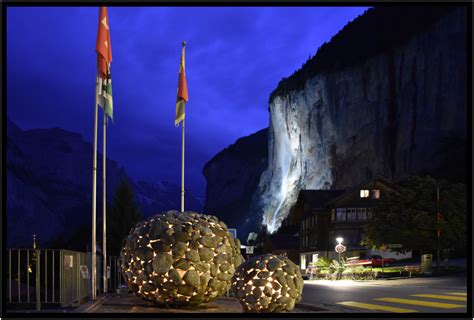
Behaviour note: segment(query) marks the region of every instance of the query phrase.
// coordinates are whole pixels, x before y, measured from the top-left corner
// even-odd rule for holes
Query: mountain
[[[60,128],[23,130],[7,118],[7,247],[31,246],[33,233],[36,233],[39,244],[44,246],[61,235],[65,240],[81,227],[91,225],[92,199],[92,144],[83,140],[80,134],[67,131]],[[112,202],[115,190],[121,179],[128,179],[134,189],[139,207],[145,216],[164,210],[178,209],[180,205],[180,192],[178,186],[165,182],[157,183],[141,181],[135,181],[128,176],[124,168],[119,166],[116,161],[107,158],[107,202]],[[98,152],[97,161],[98,165],[97,176],[97,214],[100,224],[102,213],[102,155]],[[191,194],[187,194],[187,206],[190,210],[201,211],[202,203]]]
[[[181,190],[180,186],[171,183],[166,181],[154,182],[148,182],[140,180],[132,184],[133,187],[136,193],[137,199],[141,208],[141,212],[146,216],[152,215],[160,211],[167,211],[171,209],[180,210],[180,200]],[[203,202],[192,194],[188,192],[185,192],[185,209],[197,212],[201,212],[203,207]]]
[[[237,228],[238,232],[238,237],[243,241],[247,235],[254,227],[260,223],[258,216],[249,214],[251,201],[253,196],[253,192],[257,188],[262,172],[267,169],[268,149],[266,145],[268,138],[267,129],[263,129],[251,135],[239,139],[232,145],[223,150],[206,163],[203,172],[207,182],[206,192],[205,213],[213,214],[225,221],[229,228]]]
[[[258,187],[244,191],[254,195],[250,203],[250,209],[240,212],[241,220],[251,217],[266,225],[271,232],[277,230],[289,211],[301,189],[342,189],[352,187],[380,174],[396,182],[412,175],[430,174],[436,177],[463,182],[467,174],[466,153],[467,147],[466,120],[467,42],[466,9],[461,7],[391,7],[372,8],[348,24],[290,77],[284,78],[270,95],[269,105],[270,119],[267,144],[261,142],[260,148],[268,147],[268,168],[261,174]],[[242,184],[234,175],[227,176],[234,169],[222,164],[222,170],[213,173],[214,178],[219,176],[218,185],[212,177],[207,180],[209,191],[227,183]],[[233,200],[221,201],[216,194],[207,193],[206,207],[219,202],[221,207],[232,206]],[[243,181],[256,168],[241,169],[237,166]],[[249,208],[248,203],[239,203],[239,207]],[[232,159],[225,159],[220,162],[232,163]],[[254,161],[260,158],[260,154],[254,156]]]

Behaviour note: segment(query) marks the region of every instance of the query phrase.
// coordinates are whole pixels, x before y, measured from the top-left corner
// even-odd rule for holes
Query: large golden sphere
[[[213,216],[200,214],[188,211],[183,213],[175,211],[169,211],[151,217],[138,223],[134,226],[125,240],[121,254],[121,267],[130,289],[145,300],[158,304],[195,305],[205,302],[209,302],[225,294],[230,288],[231,280],[236,268],[244,261],[240,253],[240,241],[232,236],[224,223]]]

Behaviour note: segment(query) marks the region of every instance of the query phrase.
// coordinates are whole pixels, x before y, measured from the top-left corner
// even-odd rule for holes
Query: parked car
[[[365,266],[378,267],[382,267],[382,256],[378,255],[372,255],[370,259],[360,259],[357,257],[352,258],[348,258],[347,261],[346,265],[349,266]],[[397,260],[393,258],[384,258],[383,261],[383,266],[386,267],[393,265]]]
[[[382,262],[383,260],[383,266],[386,267],[393,265],[397,260],[393,258],[385,258],[382,260],[382,256],[378,255],[373,255],[371,258],[372,263],[371,266],[374,267],[380,267],[382,266]]]

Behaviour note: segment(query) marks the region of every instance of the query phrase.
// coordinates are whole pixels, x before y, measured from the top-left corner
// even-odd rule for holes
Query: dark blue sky
[[[174,126],[174,119],[181,41],[187,40],[186,65],[189,99],[186,110],[186,188],[200,197],[205,194],[205,180],[202,174],[203,165],[218,152],[240,138],[268,126],[268,97],[281,79],[290,75],[346,24],[364,12],[366,8],[323,7],[297,8],[159,8],[109,7],[109,16],[113,56],[112,69],[115,124],[108,127],[107,140],[107,156],[119,162],[133,178],[149,180],[167,180],[180,185],[181,129]],[[7,110],[9,117],[23,129],[59,127],[82,134],[86,140],[92,142],[96,60],[95,45],[98,22],[98,8],[89,7],[79,8],[23,8],[7,8]],[[99,149],[101,149],[101,131],[99,131]]]

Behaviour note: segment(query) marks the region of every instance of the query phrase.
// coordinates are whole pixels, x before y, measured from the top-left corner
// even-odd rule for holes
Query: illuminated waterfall
[[[322,99],[317,95],[307,97],[302,91],[290,97],[276,97],[270,104],[270,114],[271,112],[269,143],[269,167],[262,175],[260,182],[259,209],[263,214],[263,223],[270,233],[275,233],[289,213],[291,207],[297,199],[298,194],[301,189],[329,189],[332,183],[331,156],[330,148],[335,131],[326,108],[322,107],[318,112],[310,112],[315,100]],[[317,116],[326,120],[324,121],[316,121]],[[321,133],[328,136],[320,136]]]
[[[278,229],[277,220],[280,211],[283,204],[286,199],[287,192],[288,188],[288,176],[290,169],[291,155],[288,149],[288,143],[287,139],[282,139],[280,146],[280,154],[279,152],[281,179],[280,192],[278,193],[277,200],[279,203],[277,207],[273,213],[273,217],[271,220],[270,224],[267,224],[267,228],[270,233],[274,232]]]

